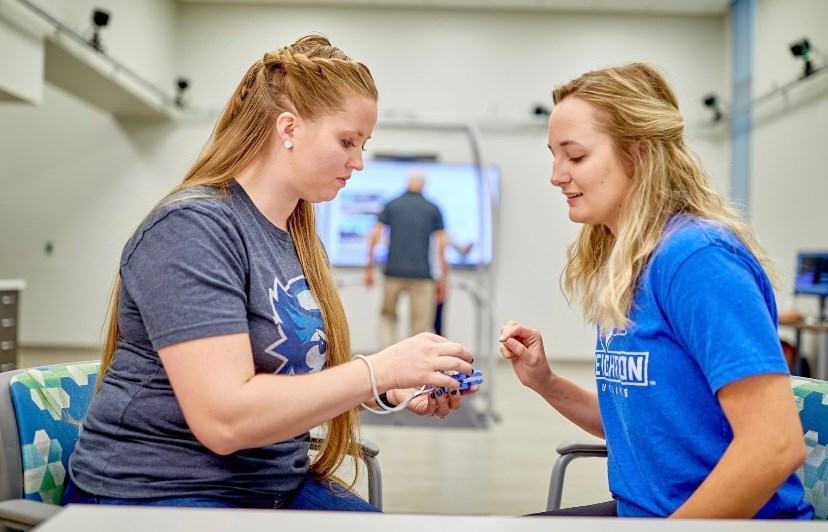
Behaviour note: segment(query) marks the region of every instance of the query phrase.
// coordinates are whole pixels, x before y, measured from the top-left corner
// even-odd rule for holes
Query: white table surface
[[[271,510],[211,509],[123,506],[70,505],[37,528],[37,532],[104,531],[128,532],[132,531],[153,532],[180,531],[214,532],[223,531],[336,531],[429,532],[433,531],[516,532],[548,532],[553,531],[596,532],[662,532],[666,531],[701,532],[816,530],[827,531],[826,522],[818,521],[683,520],[544,517],[473,516],[406,514],[389,514]]]

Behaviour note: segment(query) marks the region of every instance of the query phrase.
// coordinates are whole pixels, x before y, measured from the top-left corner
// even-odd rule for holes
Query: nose
[[[554,186],[560,187],[569,181],[570,178],[568,173],[553,163],[552,168],[550,179],[550,183]]]
[[[358,155],[350,160],[348,166],[352,168],[357,171],[363,170],[364,166],[364,152],[361,150],[359,150]]]

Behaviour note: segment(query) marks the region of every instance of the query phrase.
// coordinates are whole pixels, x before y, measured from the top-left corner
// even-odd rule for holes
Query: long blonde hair
[[[774,280],[775,274],[769,259],[758,243],[750,227],[743,223],[735,208],[727,204],[710,185],[702,165],[684,142],[684,118],[679,112],[677,99],[662,73],[652,65],[641,63],[631,64],[592,71],[555,88],[552,94],[555,105],[567,97],[577,97],[593,106],[599,129],[612,137],[615,151],[625,166],[633,169],[632,185],[621,209],[618,235],[614,235],[606,226],[584,224],[567,250],[568,260],[562,276],[564,291],[569,300],[581,305],[588,322],[599,326],[602,331],[627,326],[638,280],[673,214],[683,213],[716,223],[732,231],[749,249]]]
[[[365,96],[377,101],[378,93],[371,73],[365,65],[352,60],[320,34],[306,34],[290,45],[267,53],[249,68],[222,112],[205,147],[182,181],[170,194],[198,186],[212,187],[219,194],[227,194],[229,183],[242,171],[259,158],[270,139],[273,121],[281,112],[290,111],[307,120],[337,112],[343,108],[345,98],[350,95]],[[288,220],[288,230],[292,237],[309,286],[320,307],[327,338],[326,366],[331,367],[351,360],[349,329],[344,310],[325,254],[317,234],[313,204],[301,199]],[[336,479],[334,473],[349,452],[354,458],[354,468],[357,473],[359,410],[352,409],[327,422],[324,443],[311,466],[311,473],[321,480]],[[120,279],[116,279],[108,319],[107,333],[102,346],[101,378],[111,364],[117,343],[121,336],[117,316]]]

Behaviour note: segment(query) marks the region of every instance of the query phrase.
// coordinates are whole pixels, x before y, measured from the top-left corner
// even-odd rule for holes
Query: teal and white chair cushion
[[[10,391],[17,421],[24,474],[23,483],[23,498],[55,504],[60,504],[67,475],[68,460],[74,450],[82,422],[92,398],[100,364],[96,362],[84,362],[29,369],[14,376],[10,383]]]
[[[814,506],[816,519],[828,520],[828,457],[826,457],[826,447],[828,443],[828,382],[798,377],[791,377],[791,383],[796,405],[803,425],[806,445],[808,449],[808,456],[805,462],[798,472],[805,489],[805,496]]]

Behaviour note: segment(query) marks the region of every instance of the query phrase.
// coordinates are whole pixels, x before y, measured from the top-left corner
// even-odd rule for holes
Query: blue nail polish
[[[443,393],[442,389],[437,389],[436,392],[436,394],[438,397],[443,395]]]
[[[451,395],[457,395],[458,391],[457,393],[457,390],[452,390],[451,393]]]
[[[433,391],[430,395],[431,398],[435,398],[435,395]]]

